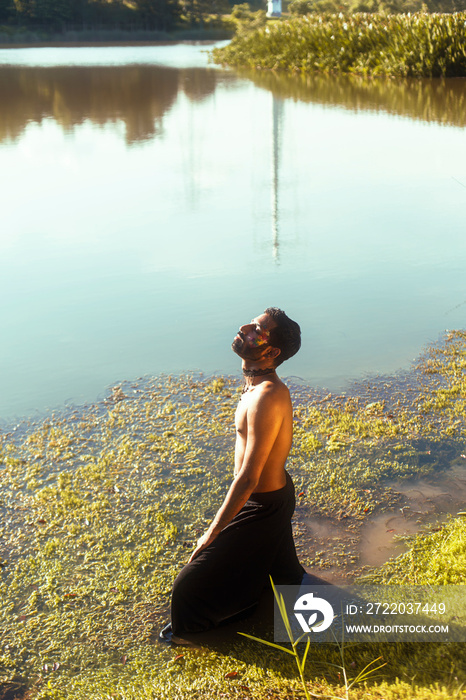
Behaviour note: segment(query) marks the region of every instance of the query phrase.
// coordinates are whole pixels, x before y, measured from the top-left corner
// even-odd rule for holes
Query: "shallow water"
[[[352,379],[407,367],[423,346],[448,327],[463,327],[466,300],[465,269],[466,147],[463,109],[466,81],[370,82],[323,78],[307,81],[237,74],[208,65],[204,46],[57,49],[0,50],[0,137],[2,216],[0,239],[1,344],[0,349],[0,418],[22,415],[71,402],[93,401],[109,384],[143,375],[194,370],[235,373],[239,365],[229,346],[238,326],[270,304],[282,307],[303,326],[303,349],[284,368],[283,374],[298,375],[310,383],[340,390]]]
[[[227,491],[233,469],[234,434],[232,416],[239,393],[236,380],[165,377],[123,383],[98,404],[78,409],[69,408],[37,421],[28,420],[0,432],[2,471],[0,483],[0,535],[4,544],[0,566],[6,602],[0,620],[5,649],[10,648],[12,664],[20,678],[35,679],[38,672],[54,669],[53,683],[66,690],[75,683],[96,687],[98,674],[129,672],[127,683],[135,680],[132,664],[142,663],[156,674],[167,662],[154,634],[166,620],[172,582]],[[442,409],[424,415],[420,399],[434,393],[438,381],[432,367],[446,372],[464,356],[465,336],[459,332],[429,354],[410,405],[367,410],[380,396],[380,385],[369,382],[361,386],[361,399],[327,395],[298,385],[294,397],[298,422],[308,430],[296,430],[294,448],[288,465],[295,482],[298,502],[293,524],[298,555],[310,574],[330,582],[344,584],[368,570],[361,563],[362,552],[385,559],[394,553],[388,538],[406,522],[440,529],[446,512],[454,512],[458,498],[464,499],[466,482],[463,426],[448,400]],[[444,380],[459,408],[465,404],[458,373]],[[355,411],[369,431],[365,437],[355,429],[345,438],[344,424]],[[340,451],[330,450],[330,434],[340,424],[342,441]],[[322,447],[309,449],[308,433],[316,431]],[[369,542],[366,524],[370,522],[377,536]],[[423,469],[423,476],[405,479]],[[305,418],[309,408],[313,425]],[[400,430],[392,432],[393,419]],[[400,390],[400,377],[393,386]]]
[[[439,473],[420,478],[416,477],[404,481],[388,482],[383,486],[402,498],[398,508],[367,517],[360,528],[349,527],[345,520],[339,522],[326,516],[304,517],[300,514],[296,528],[299,553],[303,561],[309,559],[308,570],[318,574],[331,583],[344,583],[363,573],[366,568],[378,568],[388,560],[396,557],[408,550],[409,545],[399,539],[424,531],[430,532],[432,527],[438,529],[448,516],[456,516],[459,511],[463,511],[466,498],[466,458],[460,456],[459,463]]]

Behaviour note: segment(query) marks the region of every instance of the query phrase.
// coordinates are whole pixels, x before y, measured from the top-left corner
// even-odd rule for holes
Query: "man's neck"
[[[275,367],[271,366],[270,361],[258,362],[249,361],[243,359],[242,366],[242,370],[244,378],[244,382],[243,393],[256,386],[263,381],[277,376],[276,373]]]

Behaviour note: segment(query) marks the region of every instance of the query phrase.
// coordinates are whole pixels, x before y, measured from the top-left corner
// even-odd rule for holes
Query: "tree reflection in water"
[[[417,80],[369,79],[356,76],[335,76],[321,75],[291,76],[277,73],[241,70],[235,74],[207,68],[190,68],[182,69],[146,65],[94,66],[25,67],[5,66],[0,68],[0,142],[18,141],[28,123],[39,123],[51,117],[67,131],[87,120],[99,125],[122,121],[126,128],[125,140],[128,145],[157,137],[162,131],[164,114],[172,107],[181,91],[191,102],[200,102],[214,93],[219,82],[235,83],[239,77],[251,79],[258,87],[269,90],[277,97],[342,107],[351,110],[381,111],[424,121],[462,127],[466,126],[466,79],[427,79]]]
[[[242,77],[251,79],[257,86],[271,91],[277,97],[340,107],[356,111],[362,110],[381,111],[418,120],[460,127],[466,126],[466,78],[413,79],[365,78],[361,76],[303,75],[290,76],[283,73],[237,69],[237,73]]]
[[[67,131],[87,120],[99,125],[123,121],[126,127],[126,141],[129,145],[156,137],[161,133],[163,116],[173,106],[180,91],[191,101],[200,102],[214,92],[218,81],[228,79],[216,69],[187,68],[182,70],[178,69],[144,65],[74,67],[20,67],[6,66],[0,68],[0,142],[18,141],[28,123],[41,123],[45,119],[52,118]]]

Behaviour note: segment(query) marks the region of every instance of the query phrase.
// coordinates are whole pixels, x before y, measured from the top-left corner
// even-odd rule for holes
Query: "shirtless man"
[[[276,583],[299,583],[304,572],[296,557],[291,528],[291,519],[294,509],[294,489],[291,479],[285,470],[285,463],[292,444],[292,405],[288,389],[276,374],[277,366],[297,352],[301,343],[299,326],[280,309],[271,308],[241,327],[232,344],[233,351],[241,358],[245,383],[235,417],[236,434],[234,478],[224,501],[206,532],[198,541],[188,563],[175,580],[172,596],[172,621],[160,634],[161,639],[179,641],[179,635],[207,630],[251,610],[257,602],[271,575]]]

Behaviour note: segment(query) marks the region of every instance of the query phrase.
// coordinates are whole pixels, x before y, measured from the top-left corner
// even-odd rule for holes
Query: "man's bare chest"
[[[242,434],[247,434],[247,421],[248,409],[251,403],[251,395],[248,391],[247,393],[243,394],[238,404],[235,414],[235,425],[237,433]]]

